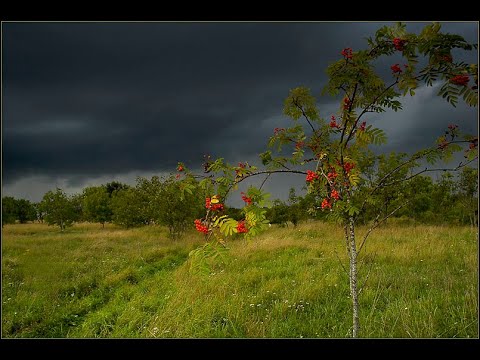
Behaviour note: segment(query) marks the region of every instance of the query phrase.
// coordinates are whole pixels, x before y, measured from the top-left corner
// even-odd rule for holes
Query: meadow
[[[283,228],[274,226],[247,244],[239,238],[228,242],[230,250],[224,264],[220,264],[207,276],[196,275],[189,272],[188,252],[202,243],[202,236],[193,231],[174,241],[168,238],[165,228],[152,226],[126,230],[113,225],[77,224],[63,232],[43,224],[27,224],[5,225],[2,230],[2,338],[329,338],[349,338],[352,320],[348,278],[340,262],[348,268],[342,229],[332,224],[310,221],[296,227]],[[472,227],[411,225],[391,222],[373,231],[360,257],[359,284],[363,286],[360,296],[360,338],[478,338],[478,230]],[[358,233],[360,237],[367,230],[360,227]]]

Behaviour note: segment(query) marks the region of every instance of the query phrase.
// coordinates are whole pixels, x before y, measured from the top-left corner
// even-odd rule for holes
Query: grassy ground
[[[7,225],[2,229],[2,337],[79,338],[88,337],[141,338],[145,337],[208,338],[216,337],[267,338],[341,338],[350,336],[351,304],[349,297],[348,279],[339,261],[347,264],[342,230],[333,225],[318,223],[304,223],[295,228],[281,228],[273,227],[247,245],[240,240],[230,242],[230,250],[226,263],[206,277],[194,276],[188,272],[188,252],[201,243],[201,237],[193,232],[177,242],[167,239],[165,229],[153,227],[125,230],[109,225],[103,229],[98,224],[80,224],[61,234],[58,229],[39,224]],[[478,252],[477,229],[465,227],[402,226],[389,225],[374,231],[360,257],[360,285],[366,283],[360,296],[361,337],[408,337],[421,338],[444,337],[478,337]],[[364,234],[365,229],[358,228],[358,235]]]

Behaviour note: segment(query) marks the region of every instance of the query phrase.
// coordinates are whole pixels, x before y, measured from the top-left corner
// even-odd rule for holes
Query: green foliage
[[[205,276],[211,274],[219,265],[225,261],[227,248],[224,246],[218,243],[207,242],[202,246],[190,251],[189,255],[190,259],[190,271],[191,273]]]
[[[2,198],[2,226],[5,224],[10,224],[15,223],[15,221],[17,217],[16,205],[16,201],[14,197],[7,196]]]
[[[72,226],[74,221],[78,217],[78,213],[76,211],[75,204],[70,196],[70,199],[61,188],[57,188],[56,191],[49,191],[44,195],[40,205],[41,209],[45,213],[44,218],[48,225],[58,225],[62,231],[67,227]]]
[[[171,176],[164,179],[159,188],[158,196],[150,199],[150,203],[155,207],[154,214],[154,218],[155,222],[161,225],[167,226],[171,238],[178,239],[193,222],[202,212],[204,208],[204,199],[201,195],[199,184],[193,178],[189,178],[184,181],[177,181]],[[177,194],[183,194],[179,197]]]
[[[237,227],[238,223],[239,222],[234,219],[230,218],[226,215],[224,215],[215,220],[213,226],[215,227],[219,227],[221,233],[225,236],[230,236],[237,232]]]
[[[85,218],[88,221],[101,223],[104,228],[105,222],[110,222],[112,219],[112,212],[110,204],[111,199],[107,190],[106,186],[99,186],[95,187],[88,187],[83,190],[83,210]]]
[[[303,115],[312,120],[319,120],[318,111],[315,104],[316,100],[311,94],[309,89],[302,87],[298,87],[291,90],[288,96],[284,102],[284,114],[291,117],[292,119],[297,120]]]
[[[34,207],[32,203],[28,200],[23,199],[19,199],[17,200],[16,201],[16,215],[19,222],[23,224],[29,221],[33,221],[36,220],[36,212]]]
[[[111,200],[112,218],[113,223],[129,228],[148,224],[148,217],[144,210],[144,205],[140,196],[138,196],[138,192],[133,188],[116,190]]]
[[[112,197],[115,193],[117,191],[126,189],[130,188],[130,186],[117,181],[113,181],[106,184],[105,185],[106,190],[110,197]]]
[[[21,199],[16,199],[13,197],[7,197],[2,197],[2,224],[13,224],[17,219],[19,223],[23,224],[29,221],[33,221],[37,219],[37,212],[35,206],[29,200]]]

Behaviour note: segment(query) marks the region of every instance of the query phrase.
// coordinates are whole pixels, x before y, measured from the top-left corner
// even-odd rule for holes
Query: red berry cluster
[[[237,225],[237,233],[247,233],[248,231],[248,230],[245,225],[245,222],[243,221],[239,221]]]
[[[393,40],[393,44],[396,50],[401,51],[403,51],[405,46],[406,40],[405,40],[398,38],[394,38]]]
[[[339,128],[339,126],[336,122],[336,119],[334,115],[331,116],[330,127],[333,128]]]
[[[306,144],[302,141],[298,141],[297,143],[296,141],[295,148],[298,150],[304,147],[305,145]]]
[[[339,175],[335,172],[334,168],[332,171],[327,174],[327,176],[328,180],[332,181],[336,180],[334,179]]]
[[[196,219],[194,222],[196,229],[196,230],[205,234],[209,233],[208,232],[208,227],[204,225],[201,221],[202,220]]]
[[[351,105],[351,102],[349,98],[347,97],[346,96],[343,100],[344,104],[343,102],[343,106],[344,110],[348,110]]]
[[[244,192],[241,192],[241,196],[243,201],[248,205],[250,205],[252,202],[252,200],[249,196],[248,198]]]
[[[175,177],[178,181],[179,178],[180,180],[181,174],[176,174]]]
[[[322,203],[321,204],[321,208],[324,209],[328,208],[331,209],[332,207],[332,205],[328,199],[323,199]]]
[[[449,145],[449,144],[445,138],[443,139],[442,140],[438,146],[438,148],[443,150],[444,149]]]
[[[456,85],[465,86],[468,84],[469,80],[469,76],[467,75],[456,75],[449,80],[450,82]]]
[[[246,164],[241,162],[237,165],[242,169],[244,169],[246,166]],[[240,174],[240,169],[235,169],[235,172],[238,177]]]
[[[345,59],[352,59],[353,55],[352,52],[352,48],[346,48],[341,51],[341,55],[344,56]]]
[[[453,60],[452,56],[449,54],[442,56],[442,59],[443,61],[451,63]]]
[[[274,135],[276,135],[281,132],[285,131],[285,129],[283,128],[278,128],[278,127],[274,129]]]
[[[307,170],[307,174],[306,179],[307,182],[311,182],[316,179],[318,179],[319,175],[316,173],[310,170]]]
[[[345,162],[344,166],[343,167],[346,173],[348,174],[351,170],[352,169],[356,166],[355,165],[354,163]]]
[[[177,171],[182,172],[184,169],[182,165],[178,165],[177,170]]]
[[[398,73],[398,74],[402,73],[402,69],[400,68],[399,64],[395,64],[391,66],[391,69],[394,74]]]
[[[363,122],[362,122],[359,128],[360,131],[365,131],[366,125],[366,121],[365,121]]]
[[[220,203],[216,203],[212,204],[211,202],[211,198],[207,197],[206,200],[206,206],[205,204],[206,209],[210,209],[213,211],[221,211],[224,209],[224,205]]]
[[[338,192],[336,191],[338,190],[333,189],[331,192],[331,197],[335,199],[335,200],[339,200],[340,196]]]

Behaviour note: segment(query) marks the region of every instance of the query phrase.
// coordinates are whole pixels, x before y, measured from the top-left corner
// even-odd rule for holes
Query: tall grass
[[[341,264],[348,268],[342,229],[333,225],[315,222],[288,228],[273,227],[247,245],[241,240],[231,241],[229,254],[225,263],[216,267],[208,277],[189,274],[188,252],[203,242],[195,231],[176,241],[168,240],[166,230],[160,227],[148,227],[126,230],[111,225],[81,224],[61,233],[56,229],[39,224],[7,225],[2,229],[2,337],[99,337],[132,338],[141,337],[210,338],[214,337],[269,338],[341,338],[349,336],[351,324],[351,301],[349,297],[348,278]],[[476,229],[450,226],[403,226],[392,224],[373,231],[360,257],[359,283],[363,287],[360,297],[360,336],[381,338],[388,337],[432,338],[437,337],[478,337],[478,242]],[[359,236],[366,230],[359,228]]]

